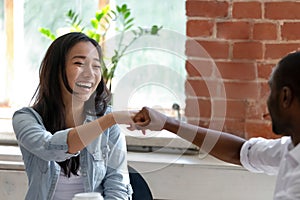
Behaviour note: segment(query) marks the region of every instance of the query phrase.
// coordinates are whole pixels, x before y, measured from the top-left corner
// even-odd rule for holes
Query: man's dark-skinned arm
[[[155,131],[165,130],[169,131],[194,144],[201,148],[202,151],[206,152],[215,157],[226,162],[241,165],[240,160],[240,151],[242,146],[246,140],[240,137],[227,133],[213,130],[193,125],[174,119],[163,114],[148,107],[145,107],[140,111],[132,118],[135,123],[135,128],[136,128],[145,132],[147,129]]]

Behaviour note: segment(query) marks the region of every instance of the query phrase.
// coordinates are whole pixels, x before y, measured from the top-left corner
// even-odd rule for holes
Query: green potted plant
[[[83,26],[82,20],[79,15],[75,11],[71,10],[68,11],[66,17],[67,17],[68,25],[66,32],[82,32],[94,39],[101,44],[105,39],[109,30],[115,25],[115,31],[120,34],[118,38],[117,44],[112,57],[106,58],[104,56],[102,64],[102,73],[108,87],[111,91],[111,83],[114,76],[115,71],[121,58],[126,54],[126,52],[131,45],[140,38],[146,35],[158,35],[159,30],[162,29],[162,26],[152,25],[151,28],[143,28],[139,26],[134,27],[134,17],[131,16],[131,10],[124,4],[120,6],[116,6],[115,10],[111,9],[109,5],[100,10],[96,11],[94,18],[90,19],[90,27]],[[58,36],[58,34],[46,28],[41,27],[43,28],[39,28],[40,33],[50,39],[55,40]],[[125,34],[129,33],[133,36],[128,40],[124,38]],[[105,59],[109,61],[105,63]]]

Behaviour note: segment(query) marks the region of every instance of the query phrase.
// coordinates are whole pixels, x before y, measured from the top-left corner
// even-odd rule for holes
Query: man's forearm
[[[222,132],[220,131],[212,130],[200,127],[179,121],[175,119],[168,117],[168,118],[164,126],[164,129],[174,133],[183,138],[196,145],[202,149],[200,150],[210,154],[226,162],[229,162],[235,164],[240,164],[240,151],[242,146],[245,141],[245,139],[236,136],[231,134]]]

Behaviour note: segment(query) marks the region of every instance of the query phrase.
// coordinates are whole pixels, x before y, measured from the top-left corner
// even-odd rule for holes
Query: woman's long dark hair
[[[40,81],[36,91],[33,97],[35,100],[32,107],[41,115],[46,129],[53,134],[57,131],[68,128],[66,127],[65,118],[66,114],[62,96],[61,81],[62,80],[65,86],[70,93],[74,93],[69,85],[66,74],[66,57],[71,48],[79,42],[91,42],[96,47],[100,60],[103,61],[102,58],[101,48],[96,41],[86,36],[85,34],[77,32],[73,32],[64,35],[56,39],[49,47],[41,64],[39,73],[40,77]],[[84,109],[87,115],[102,116],[104,113],[111,98],[111,94],[107,88],[102,78],[95,91],[87,102],[85,102]],[[79,162],[79,155],[58,163],[61,167],[66,175],[70,177],[71,173],[77,175],[80,163]]]

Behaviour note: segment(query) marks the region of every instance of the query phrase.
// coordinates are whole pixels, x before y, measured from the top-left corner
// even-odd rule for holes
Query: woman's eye
[[[101,68],[101,66],[99,65],[94,65],[95,68]]]
[[[79,66],[83,66],[84,64],[81,62],[75,62],[74,64]]]

